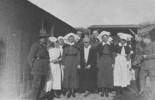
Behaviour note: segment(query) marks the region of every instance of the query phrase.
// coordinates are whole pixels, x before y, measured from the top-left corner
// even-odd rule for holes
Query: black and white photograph
[[[0,0],[0,100],[155,100],[155,0]]]

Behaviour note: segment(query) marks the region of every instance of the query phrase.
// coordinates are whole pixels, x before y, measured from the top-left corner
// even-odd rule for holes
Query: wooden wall
[[[55,30],[54,33],[55,36],[67,34],[69,32],[74,32],[75,30],[74,28],[63,22],[59,19],[53,16],[39,8],[25,0],[0,0],[0,93],[1,95],[6,94],[8,95],[6,96],[17,96],[21,95],[27,91],[29,90],[30,82],[31,82],[30,73],[30,68],[27,63],[27,57],[30,47],[32,44],[37,38],[39,31],[41,27],[41,24],[43,20],[49,21],[50,24],[55,26]]]

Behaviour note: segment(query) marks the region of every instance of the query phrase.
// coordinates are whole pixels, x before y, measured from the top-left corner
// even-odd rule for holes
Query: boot
[[[122,95],[123,93],[123,91],[121,87],[117,87],[116,94],[117,95]]]
[[[75,92],[75,90],[73,88],[71,93],[72,97],[76,97]]]
[[[72,94],[70,89],[69,91],[68,89],[67,98],[70,98]]]
[[[53,92],[55,97],[57,98],[61,98],[60,97],[57,90],[54,90]]]
[[[108,97],[109,97],[109,92],[108,88],[105,88],[105,96]]]
[[[104,97],[105,92],[104,87],[101,91],[101,97]]]
[[[63,87],[62,92],[63,96],[67,96],[66,95],[67,90],[64,88]]]

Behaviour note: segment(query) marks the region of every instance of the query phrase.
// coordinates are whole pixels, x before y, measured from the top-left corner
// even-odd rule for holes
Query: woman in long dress
[[[112,38],[110,38],[110,32],[104,31],[102,31],[99,36],[100,37],[98,37],[101,42],[97,47],[98,50],[97,55],[97,66],[98,70],[97,81],[97,85],[100,90],[101,88],[102,94],[101,92],[101,96],[104,96],[104,94],[107,98],[109,95],[107,94],[111,91],[110,90],[113,86],[113,67],[112,67],[114,63],[114,59],[113,52],[114,51],[112,43],[110,42]]]
[[[79,88],[79,81],[78,68],[80,68],[80,53],[76,47],[75,45],[75,41],[76,39],[74,38],[78,37],[73,33],[70,33],[63,38],[66,38],[66,43],[69,45],[65,47],[63,51],[62,63],[64,66],[64,73],[63,84],[63,88],[67,89],[67,97],[75,97],[75,90]]]
[[[59,48],[57,46],[57,42],[56,44],[57,39],[54,37],[49,37],[50,42],[51,42],[48,48],[49,55],[50,59],[50,67],[49,82],[48,80],[46,90],[47,92],[52,90],[53,91],[55,96],[58,97],[58,93],[61,89],[61,83],[62,75],[60,63],[61,59],[61,52]]]
[[[130,74],[131,62],[130,55],[132,51],[131,47],[127,44],[128,37],[129,38],[131,38],[131,35],[124,33],[119,33],[116,35],[118,35],[120,39],[120,43],[119,41],[118,45],[115,46],[116,57],[115,58],[114,73],[114,85],[116,88],[117,94],[120,94],[122,92],[122,88],[124,88],[128,86],[129,84],[130,86],[130,81],[131,79]]]

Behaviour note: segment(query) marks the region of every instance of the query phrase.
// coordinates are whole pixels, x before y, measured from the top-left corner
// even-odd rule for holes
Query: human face
[[[93,37],[97,38],[98,34],[98,32],[97,31],[93,31],[92,36],[93,34]]]
[[[109,36],[107,35],[103,35],[102,37],[102,41],[105,42],[107,42],[109,38]]]
[[[89,41],[84,41],[84,45],[86,48],[90,45]]]
[[[77,35],[81,38],[82,34],[82,32],[81,31],[77,31],[76,34]]]
[[[75,40],[74,36],[70,36],[68,39],[69,42],[73,43]]]
[[[41,38],[39,39],[40,43],[44,43],[42,44],[46,43],[47,38]]]
[[[121,42],[123,45],[128,42],[124,39],[121,39]]]
[[[62,45],[64,44],[64,40],[63,39],[59,39],[58,42],[61,46]]]

